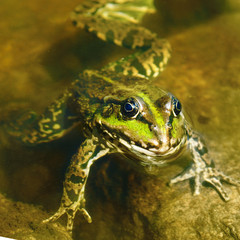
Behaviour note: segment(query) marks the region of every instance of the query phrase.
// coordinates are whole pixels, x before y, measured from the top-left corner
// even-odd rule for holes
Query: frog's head
[[[186,125],[182,110],[181,104],[178,99],[171,94],[158,89],[157,93],[157,97],[150,98],[151,95],[142,92],[138,93],[131,93],[126,96],[118,98],[110,97],[105,97],[105,104],[100,113],[96,114],[95,122],[98,129],[109,145],[115,147],[121,152],[127,155],[133,156],[137,159],[141,159],[145,164],[159,164],[159,165],[172,160],[177,156],[178,156],[186,142]]]

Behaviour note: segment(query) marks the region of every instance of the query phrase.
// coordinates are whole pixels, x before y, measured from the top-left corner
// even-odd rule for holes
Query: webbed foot
[[[192,166],[182,173],[174,178],[170,181],[169,185],[172,185],[178,182],[179,182],[192,178],[194,178],[195,181],[194,186],[194,195],[199,195],[200,193],[200,188],[203,183],[203,182],[207,182],[214,186],[222,198],[226,201],[230,200],[230,198],[225,190],[222,185],[221,181],[234,185],[239,185],[240,181],[234,179],[226,175],[222,172],[212,167],[197,168],[194,163]]]
[[[67,231],[68,231],[70,235],[72,235],[73,225],[75,216],[78,210],[79,211],[80,211],[88,223],[92,223],[92,219],[90,215],[85,208],[80,206],[76,202],[72,204],[68,206],[67,206],[63,204],[61,205],[55,214],[48,218],[44,220],[43,219],[43,223],[46,223],[55,221],[59,218],[65,214],[67,215]]]

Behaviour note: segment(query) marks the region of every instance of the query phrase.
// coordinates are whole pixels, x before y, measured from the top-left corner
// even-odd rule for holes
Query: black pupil
[[[175,115],[178,116],[180,114],[182,106],[181,105],[180,101],[175,98],[174,101],[174,109],[173,110]]]
[[[176,109],[180,111],[181,109],[181,105],[179,101],[177,101],[176,105]]]
[[[127,102],[126,104],[125,102],[125,108],[126,112],[130,112],[133,111],[134,108],[131,103]]]
[[[139,111],[139,104],[137,100],[133,98],[128,98],[130,99],[125,100],[123,104],[122,103],[122,107],[121,111],[123,115],[123,116],[131,118],[137,116],[137,115]]]

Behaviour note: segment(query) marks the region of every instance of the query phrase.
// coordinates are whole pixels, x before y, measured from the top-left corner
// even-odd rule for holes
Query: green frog
[[[91,223],[92,219],[85,207],[85,201],[84,192],[91,167],[94,162],[107,154],[119,152],[137,164],[144,166],[163,166],[175,159],[186,150],[190,151],[192,156],[192,164],[184,171],[170,181],[170,185],[189,179],[194,178],[194,194],[198,195],[203,182],[208,182],[216,189],[224,200],[229,200],[229,196],[222,186],[221,181],[236,185],[240,183],[215,168],[214,163],[203,140],[199,134],[192,129],[185,117],[180,101],[173,95],[153,85],[151,80],[158,76],[168,62],[171,52],[170,44],[139,24],[144,15],[156,11],[151,0],[87,0],[75,9],[71,16],[74,25],[94,33],[102,40],[136,50],[133,54],[107,65],[100,70],[85,70],[72,84],[59,99],[47,108],[45,112],[32,123],[32,127],[21,132],[20,137],[25,144],[33,145],[53,141],[63,136],[78,124],[82,126],[85,137],[76,154],[72,157],[71,162],[67,170],[63,187],[63,193],[60,206],[56,213],[43,222],[54,221],[63,215],[67,214],[67,229],[71,234],[76,212],[80,211],[86,220]]]

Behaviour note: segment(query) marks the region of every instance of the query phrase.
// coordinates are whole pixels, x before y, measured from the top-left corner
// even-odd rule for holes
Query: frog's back
[[[139,77],[130,76],[126,76],[109,71],[97,71],[87,70],[80,74],[78,80],[74,81],[72,85],[67,92],[68,96],[66,100],[68,108],[72,111],[69,111],[80,119],[85,122],[91,120],[95,112],[99,105],[104,104],[104,99],[110,96],[117,96],[121,97],[121,93],[122,91],[125,95],[128,91],[132,92],[134,90],[132,89],[141,88],[146,81],[147,80]]]

